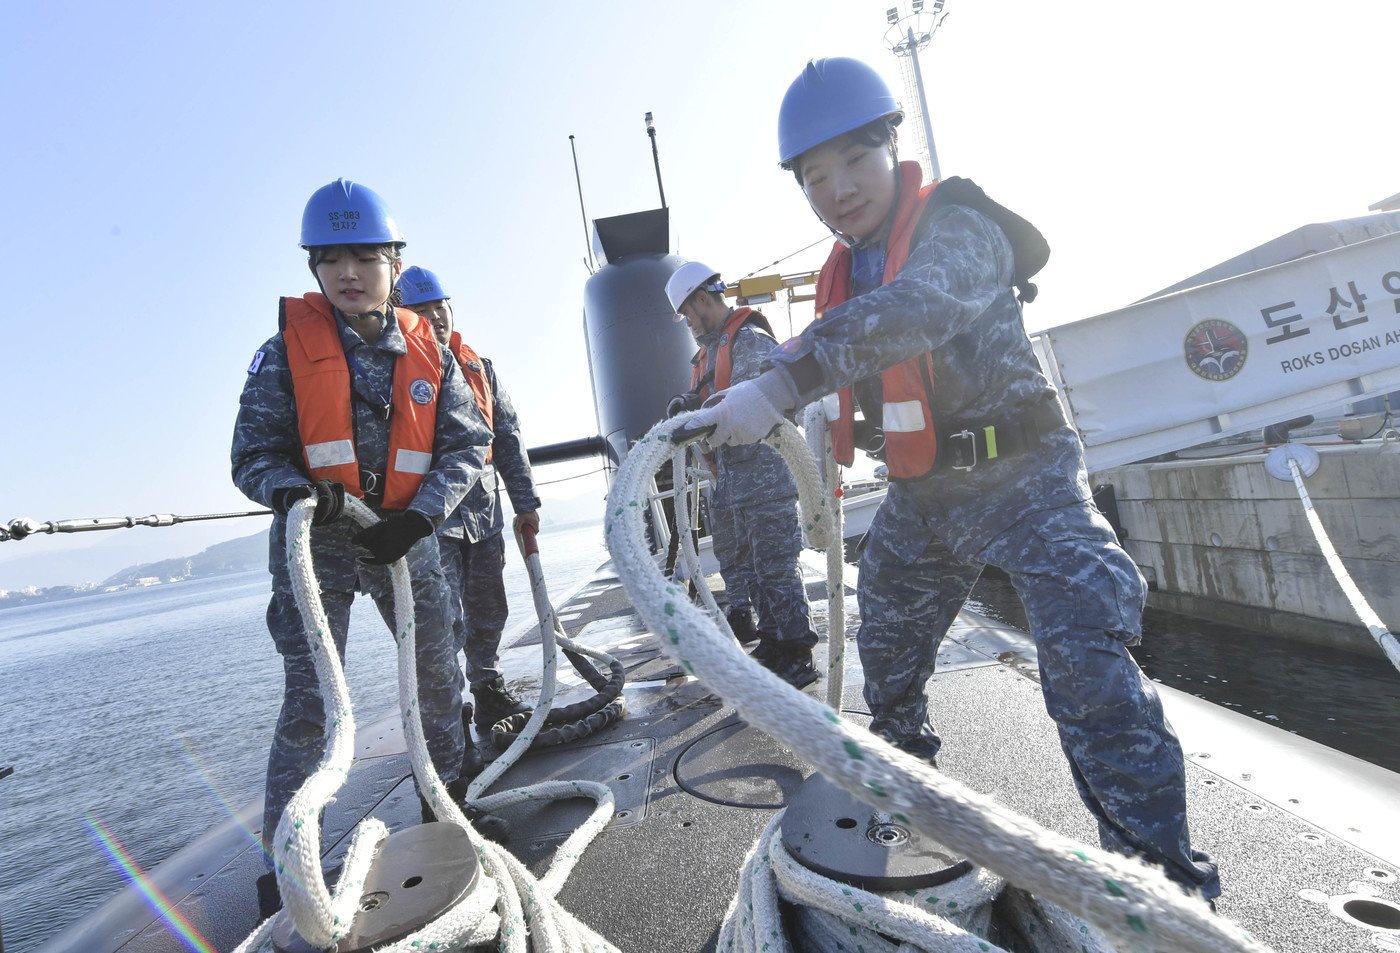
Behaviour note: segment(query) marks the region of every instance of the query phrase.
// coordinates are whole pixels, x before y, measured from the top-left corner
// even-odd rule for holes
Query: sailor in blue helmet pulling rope
[[[284,697],[269,757],[262,831],[267,848],[287,803],[316,767],[325,744],[325,717],[309,644],[295,599],[286,554],[287,512],[295,501],[315,495],[317,503],[311,534],[313,566],[338,651],[344,656],[351,604],[357,591],[368,592],[392,629],[395,621],[387,564],[405,557],[413,586],[418,696],[426,742],[436,769],[457,798],[465,795],[459,777],[465,752],[461,713],[462,674],[454,659],[448,600],[434,532],[481,476],[491,435],[455,362],[436,341],[428,322],[390,302],[402,265],[403,236],[381,197],[367,187],[341,179],[316,190],[305,207],[300,238],[320,291],[281,299],[278,331],[254,354],[241,396],[231,449],[233,480],[245,496],[275,511],[270,534],[271,599],[267,613],[268,628],[285,667]],[[384,518],[358,533],[350,520],[339,519],[344,493],[359,497]],[[265,917],[281,902],[270,874],[259,881],[259,900]]]
[[[839,461],[850,464],[854,448],[879,432],[891,478],[888,494],[872,524],[861,560],[858,596],[862,619],[857,638],[873,730],[911,752],[933,760],[942,742],[929,720],[925,684],[934,671],[937,649],[985,564],[1005,570],[1022,600],[1037,647],[1043,693],[1083,801],[1097,819],[1102,846],[1158,864],[1185,888],[1210,898],[1220,894],[1217,866],[1189,845],[1183,755],[1155,691],[1126,649],[1140,640],[1145,581],[1093,504],[1080,441],[1037,362],[1023,325],[1019,301],[1035,296],[1029,280],[1049,254],[1040,233],[964,179],[923,184],[917,163],[897,161],[895,127],[903,116],[883,79],[866,64],[846,57],[811,60],[786,93],[779,116],[780,160],[837,239],[818,281],[816,322],[770,354],[764,373],[714,396],[688,424],[691,431],[712,427],[711,446],[758,442],[792,411],[836,390],[842,411],[831,427]]]

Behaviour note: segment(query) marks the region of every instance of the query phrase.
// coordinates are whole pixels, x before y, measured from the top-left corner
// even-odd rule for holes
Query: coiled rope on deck
[[[935,838],[982,867],[998,872],[1014,883],[1089,920],[1129,951],[1262,953],[1267,948],[1234,923],[1214,915],[1203,901],[1187,896],[1165,876],[1138,861],[1085,845],[1036,824],[840,717],[835,710],[794,689],[755,663],[660,573],[648,549],[645,530],[646,490],[655,469],[676,450],[670,435],[691,416],[681,415],[658,424],[631,448],[610,492],[605,527],[607,542],[627,594],[664,649],[679,664],[725,698],[743,719],[786,745],[834,783],[895,819]],[[795,428],[785,423],[768,439],[790,463],[803,458],[809,465],[795,468],[803,514],[819,514],[826,506],[814,466]],[[829,544],[841,546],[839,535]]]
[[[378,953],[420,953],[424,950],[452,950],[493,942],[508,953],[614,951],[614,947],[559,905],[554,898],[587,843],[612,815],[612,795],[605,785],[582,781],[548,782],[476,802],[484,810],[523,800],[587,796],[599,801],[588,821],[563,844],[544,878],[537,879],[507,851],[480,836],[453,801],[431,761],[423,732],[417,689],[414,611],[411,578],[402,558],[389,566],[393,594],[400,700],[406,742],[416,783],[436,816],[465,830],[482,868],[478,886],[441,917],[400,940],[380,948]],[[377,847],[388,837],[384,823],[369,817],[356,826],[336,888],[328,888],[320,868],[320,813],[343,784],[353,761],[354,720],[347,686],[314,575],[310,538],[315,499],[295,503],[287,518],[287,552],[294,592],[311,648],[329,734],[320,764],[291,800],[279,821],[273,843],[273,859],[285,908],[263,923],[237,948],[237,953],[269,949],[276,918],[289,916],[298,935],[317,948],[330,948],[350,930]],[[372,525],[380,518],[358,499],[346,498],[345,514],[362,526]],[[553,685],[547,658],[546,681]]]
[[[1035,953],[1118,953],[1102,934],[1060,908],[1006,887],[1006,880],[986,868],[975,867],[951,881],[931,887],[874,892],[833,880],[800,864],[785,848],[780,830],[784,810],[776,814],[743,863],[739,887],[723,925],[717,947],[720,953],[775,953],[791,949],[821,953],[923,953],[1008,953],[986,938],[992,925],[994,903],[1002,904],[1004,932],[1032,939]],[[796,942],[789,944],[785,929],[779,899],[793,906],[792,931]]]

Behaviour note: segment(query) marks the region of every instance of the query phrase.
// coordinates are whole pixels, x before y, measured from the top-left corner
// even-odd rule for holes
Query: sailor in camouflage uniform
[[[712,455],[716,479],[710,507],[717,523],[731,535],[722,543],[732,546],[733,562],[747,572],[749,595],[757,607],[760,644],[754,656],[776,674],[800,689],[817,679],[811,650],[818,640],[811,627],[805,588],[798,562],[801,546],[795,480],[777,450],[762,445],[721,447]],[[713,392],[757,376],[763,359],[776,345],[764,316],[748,307],[731,309],[723,298],[723,284],[715,270],[699,262],[685,262],[670,277],[665,290],[678,315],[686,321],[698,345],[691,392],[672,400],[670,414],[695,406]]]
[[[405,556],[413,586],[419,705],[428,748],[439,775],[455,789],[465,748],[460,712],[462,676],[454,658],[448,597],[434,532],[480,477],[491,436],[456,365],[418,317],[387,302],[401,266],[402,236],[379,196],[363,186],[340,179],[313,194],[303,217],[302,242],[323,293],[282,300],[283,328],[254,355],[240,401],[231,452],[234,483],[252,500],[275,510],[270,536],[271,597],[267,625],[285,666],[284,698],[271,749],[264,803],[263,837],[270,841],[286,803],[317,765],[324,747],[325,717],[304,625],[295,601],[286,558],[287,511],[295,500],[317,498],[311,541],[314,568],[334,640],[343,660],[351,605],[356,591],[369,592],[391,630],[395,627],[388,564]],[[376,509],[383,521],[366,530],[339,516],[346,489]],[[314,442],[317,427],[342,428],[344,439]],[[328,383],[319,386],[299,369],[313,366]],[[403,429],[416,425],[419,431],[410,440]]]
[[[1041,371],[1024,329],[1013,284],[1031,294],[1028,278],[1049,253],[1037,231],[963,179],[921,187],[919,166],[896,161],[893,127],[902,116],[884,81],[863,62],[836,58],[811,61],[788,91],[779,116],[781,162],[793,171],[814,209],[841,239],[822,271],[817,297],[818,320],[771,355],[769,370],[715,398],[691,426],[715,425],[711,443],[749,443],[767,434],[783,415],[834,390],[855,385],[866,415],[881,427],[892,478],[886,500],[874,519],[860,566],[858,641],[873,729],[905,749],[933,760],[942,741],[929,722],[925,683],[934,670],[937,647],[985,563],[1006,570],[1023,603],[1037,647],[1042,690],[1081,797],[1097,820],[1103,847],[1152,861],[1183,886],[1210,899],[1221,892],[1215,863],[1189,846],[1182,750],[1152,686],[1126,649],[1140,640],[1145,583],[1092,501],[1080,442]],[[832,437],[853,441],[848,391]]]
[[[435,273],[417,266],[406,268],[397,286],[404,305],[430,321],[438,341],[454,355],[493,434],[484,474],[437,533],[452,606],[455,649],[464,653],[466,678],[475,699],[474,721],[483,733],[501,719],[530,709],[506,687],[499,661],[499,647],[508,612],[503,575],[506,558],[498,473],[503,480],[515,514],[514,526],[538,532],[540,504],[515,409],[498,380],[492,362],[477,355],[454,329],[454,315],[449,296]],[[470,748],[463,772],[474,773],[480,762],[473,763],[475,748]],[[464,725],[473,719],[473,705],[463,706]]]
[[[754,588],[752,578],[751,555],[743,527],[738,525],[738,511],[734,508],[715,505],[713,489],[708,498],[707,514],[713,550],[724,585],[724,594],[727,602],[726,617],[732,631],[740,645],[752,644],[760,638],[755,625],[752,592]],[[687,400],[684,405],[672,403],[679,410],[683,406],[693,408],[699,406],[700,401],[697,395],[680,395]],[[757,652],[768,643],[761,643]]]

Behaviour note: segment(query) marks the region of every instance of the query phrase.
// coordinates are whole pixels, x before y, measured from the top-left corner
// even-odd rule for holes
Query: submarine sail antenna
[[[667,208],[662,181],[659,163],[659,157],[656,140],[656,131],[652,112],[648,111],[645,115],[645,123],[648,135],[650,139],[660,198],[662,209]]]
[[[928,45],[936,31],[948,15],[943,9],[945,0],[933,0],[930,10],[925,10],[924,0],[911,0],[911,12],[902,16],[898,7],[891,7],[885,12],[889,28],[885,34],[885,40],[891,51],[899,58],[905,85],[906,98],[911,99],[918,116],[908,116],[914,134],[916,151],[927,181],[941,178],[918,53]]]
[[[586,255],[584,262],[590,274],[596,273],[597,268],[592,253],[591,243],[589,237],[588,221],[584,203],[575,144],[575,136],[570,133],[569,138],[575,174],[583,227],[585,236],[585,245]]]

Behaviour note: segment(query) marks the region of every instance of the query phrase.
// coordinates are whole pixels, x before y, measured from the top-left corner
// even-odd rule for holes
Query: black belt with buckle
[[[970,471],[983,464],[1023,453],[1037,446],[1044,435],[1065,425],[1065,420],[1057,401],[1053,397],[1024,414],[993,421],[950,425],[945,429],[941,428],[936,470]]]
[[[374,508],[382,507],[384,496],[384,487],[385,481],[383,475],[370,470],[360,469],[360,476],[361,490],[365,504]]]

